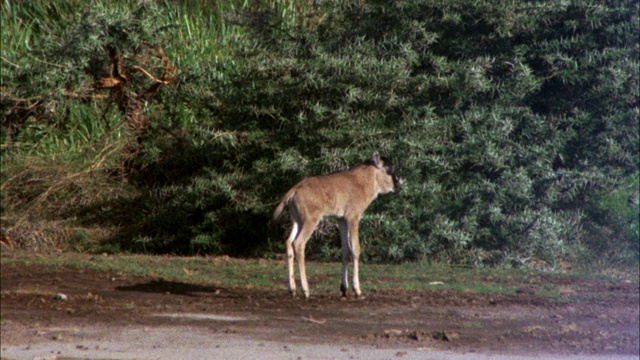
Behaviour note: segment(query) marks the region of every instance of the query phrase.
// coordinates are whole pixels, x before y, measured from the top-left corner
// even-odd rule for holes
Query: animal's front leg
[[[342,265],[342,277],[340,289],[343,297],[347,298],[347,293],[349,285],[348,278],[348,267],[351,256],[351,252],[349,244],[349,234],[348,223],[343,219],[339,219],[339,227],[341,239]]]
[[[360,247],[358,231],[359,225],[359,219],[349,222],[349,242],[353,264],[353,276],[352,283],[355,294],[358,299],[362,295],[360,287],[359,278],[359,265]]]

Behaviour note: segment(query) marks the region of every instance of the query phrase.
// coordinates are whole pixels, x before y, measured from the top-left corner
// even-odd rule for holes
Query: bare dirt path
[[[637,359],[639,348],[639,291],[637,283],[613,283],[578,279],[561,301],[539,297],[524,290],[513,296],[496,296],[450,291],[387,291],[369,292],[364,300],[342,300],[334,294],[316,294],[308,301],[291,299],[286,292],[235,288],[219,288],[111,273],[87,269],[66,268],[52,271],[41,267],[10,264],[1,268],[2,359],[69,358],[156,359],[169,358],[192,359],[226,358],[303,359],[361,359],[378,358],[401,359],[511,359],[515,358],[566,359]]]

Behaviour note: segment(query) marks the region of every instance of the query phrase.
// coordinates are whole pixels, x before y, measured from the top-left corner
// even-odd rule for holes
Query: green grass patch
[[[134,276],[159,278],[169,281],[234,288],[249,288],[259,290],[286,290],[287,268],[284,260],[244,259],[225,257],[184,257],[137,255],[91,255],[71,253],[44,255],[18,251],[1,253],[1,263],[3,267],[12,265],[41,266],[54,271],[69,267],[124,274]],[[616,282],[616,279],[582,274],[549,274],[529,271],[508,269],[475,269],[418,263],[414,264],[362,264],[361,269],[361,282],[364,291],[391,291],[396,290],[411,291],[442,290],[482,294],[513,295],[525,288],[532,295],[559,300],[582,291],[585,282]],[[308,276],[312,291],[318,294],[325,292],[337,292],[340,283],[341,267],[339,263],[312,262],[307,264]]]

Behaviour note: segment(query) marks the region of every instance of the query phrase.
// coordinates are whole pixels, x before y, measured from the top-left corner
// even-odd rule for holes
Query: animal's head
[[[376,181],[378,185],[378,189],[379,193],[400,192],[400,182],[398,176],[394,173],[394,168],[389,159],[379,155],[378,151],[374,151],[370,160],[366,161],[368,165],[372,165],[376,167]]]

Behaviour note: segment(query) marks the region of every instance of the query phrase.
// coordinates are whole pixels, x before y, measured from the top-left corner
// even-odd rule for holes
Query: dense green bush
[[[408,261],[428,258],[479,265],[503,262],[519,266],[536,259],[554,267],[567,260],[624,253],[631,263],[638,258],[638,186],[638,5],[636,1],[576,2],[545,1],[510,3],[460,0],[447,2],[427,1],[328,2],[301,10],[306,16],[285,17],[270,4],[256,5],[227,14],[229,35],[206,47],[194,38],[186,45],[174,39],[184,39],[184,26],[198,23],[155,23],[154,29],[163,28],[161,37],[148,35],[127,19],[117,22],[142,38],[151,36],[176,64],[171,79],[144,109],[149,124],[125,150],[121,165],[128,185],[136,189],[127,196],[95,202],[76,210],[85,224],[110,223],[121,230],[113,240],[122,248],[152,252],[217,253],[266,256],[282,251],[286,225],[270,226],[268,218],[280,196],[299,179],[356,165],[376,149],[393,159],[404,182],[402,194],[380,197],[367,212],[360,230],[366,257],[373,261]],[[322,224],[309,251],[314,258],[337,258],[337,232],[332,222]],[[159,18],[181,19],[168,8],[154,8]],[[82,30],[92,17],[82,17],[75,27]],[[125,43],[122,52],[137,48],[135,43]],[[9,76],[14,85],[20,80]]]

